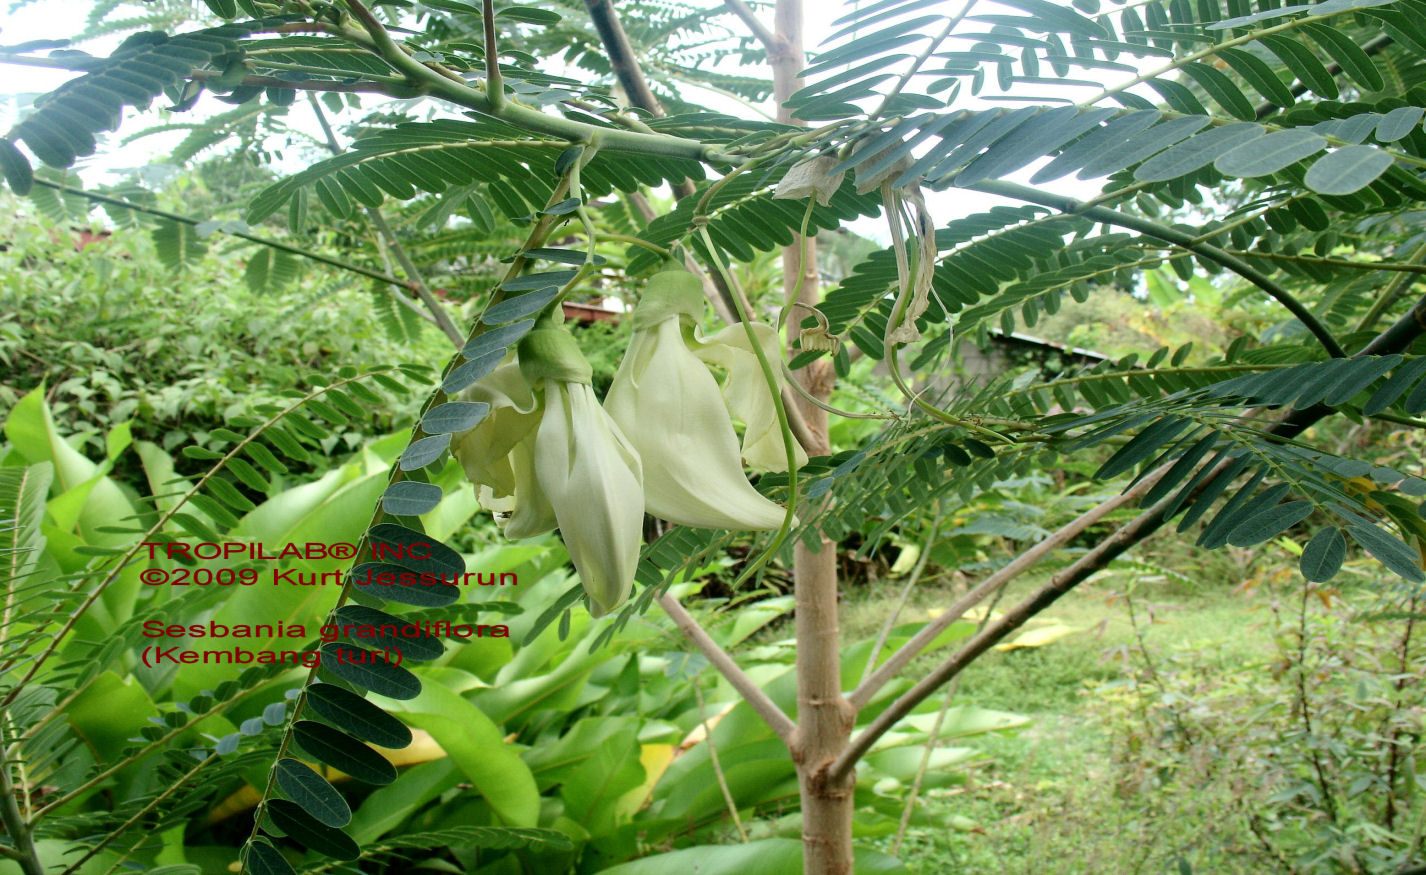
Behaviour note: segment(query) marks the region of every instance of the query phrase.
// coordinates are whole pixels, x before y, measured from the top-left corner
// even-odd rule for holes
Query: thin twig
[[[378,208],[369,206],[365,208],[366,215],[399,263],[408,280],[408,286],[418,296],[429,311],[435,323],[459,350],[465,342],[465,335],[456,325],[445,308],[434,295],[417,267]],[[323,132],[329,151],[335,156],[340,155],[343,151],[325,114],[314,96],[309,94],[309,102]]]
[[[708,634],[674,597],[664,591],[656,599],[687,638],[729,682],[748,704],[789,748],[793,745],[796,725]]]
[[[891,680],[943,631],[962,617],[965,612],[996,590],[1110,514],[1147,492],[1169,468],[1168,464],[1144,478],[1130,490],[1107,499],[1029,548],[963,596],[928,624],[859,685],[848,697],[853,706],[860,710],[884,684]]]
[[[704,740],[708,747],[711,765],[735,827],[742,841],[747,844],[750,840],[742,824],[735,801],[728,785],[725,774],[721,766],[713,739],[713,728],[708,719],[703,695],[701,691],[701,680],[695,676],[692,681],[699,710],[700,724],[704,730]]]

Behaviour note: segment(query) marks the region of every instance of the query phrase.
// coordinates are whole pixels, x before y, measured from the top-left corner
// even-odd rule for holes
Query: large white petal
[[[515,540],[534,537],[553,530],[558,524],[555,512],[541,486],[535,470],[535,445],[538,434],[532,434],[512,448],[510,459],[514,474],[513,509],[501,528],[506,537]]]
[[[677,524],[708,528],[770,530],[782,525],[785,511],[752,488],[743,472],[737,438],[714,376],[685,343],[679,318],[675,315],[647,328],[636,330],[605,401],[605,409],[635,446],[643,465],[646,512]]]
[[[499,366],[491,373],[461,393],[458,400],[484,402],[490,405],[489,413],[473,428],[454,436],[451,445],[452,453],[462,465],[472,483],[489,487],[494,497],[512,495],[516,488],[516,477],[510,454],[514,447],[532,433],[540,421],[539,401],[514,362]]]
[[[600,617],[618,607],[630,595],[641,544],[644,507],[641,463],[638,455],[597,401],[589,384],[545,380],[545,410],[536,436],[534,462],[537,480],[554,511],[565,544],[591,603],[591,614]]]
[[[706,338],[700,338],[695,350],[700,359],[720,365],[728,372],[722,388],[724,399],[732,416],[745,424],[745,430],[741,453],[746,464],[755,470],[780,472],[787,470],[786,455],[773,397],[742,324],[734,324]],[[776,330],[764,323],[753,323],[754,332],[767,359],[777,369],[780,353]],[[794,441],[795,460],[798,468],[808,461],[801,446]],[[778,385],[782,382],[780,370],[775,370]]]

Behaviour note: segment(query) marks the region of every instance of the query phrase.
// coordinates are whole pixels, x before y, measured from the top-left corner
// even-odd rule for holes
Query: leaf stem
[[[1225,267],[1257,286],[1293,314],[1332,357],[1346,357],[1347,353],[1323,323],[1287,290],[1247,262],[1217,247],[1198,240],[1191,235],[1150,220],[1125,214],[1105,207],[1090,206],[1072,198],[1005,181],[984,181],[965,188],[1047,206],[1065,213],[1078,214],[1102,223],[1121,226],[1179,246]]]
[[[282,251],[409,290],[415,291],[409,282],[388,274],[275,240],[245,232],[229,231],[232,236]],[[33,183],[66,194],[76,195],[95,202],[111,205],[192,226],[200,224],[200,220],[160,209],[137,204],[127,200],[36,178]]]

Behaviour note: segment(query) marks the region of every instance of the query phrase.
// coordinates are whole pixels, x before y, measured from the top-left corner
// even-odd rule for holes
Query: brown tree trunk
[[[850,875],[852,871],[852,829],[854,773],[830,781],[827,768],[849,744],[856,714],[841,691],[836,544],[819,534],[817,551],[800,540],[794,550],[798,693],[797,734],[793,754],[799,778],[803,824],[804,872],[808,875]],[[796,75],[804,65],[802,0],[776,0],[774,30],[768,49],[780,122],[797,124],[782,104],[802,85]],[[820,302],[815,240],[800,238],[783,252],[785,298],[813,306]],[[807,448],[810,456],[829,453],[827,412],[799,398],[798,405],[815,445]],[[834,376],[830,361],[822,359],[796,374],[807,392],[824,401],[830,397]],[[805,310],[789,313],[788,341],[795,342]],[[816,516],[818,508],[808,508],[806,514]]]

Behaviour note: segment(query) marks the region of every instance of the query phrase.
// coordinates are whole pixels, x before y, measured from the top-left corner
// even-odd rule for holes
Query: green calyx
[[[701,280],[676,263],[670,262],[666,268],[655,274],[649,281],[634,311],[632,325],[635,330],[650,328],[665,320],[678,316],[687,316],[696,322],[701,319],[705,306]]]
[[[592,380],[592,369],[572,335],[564,329],[555,327],[539,327],[529,332],[519,343],[517,349],[520,371],[525,380],[535,387],[540,380],[548,379],[572,383],[590,384]]]

